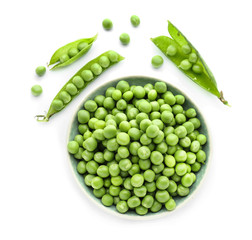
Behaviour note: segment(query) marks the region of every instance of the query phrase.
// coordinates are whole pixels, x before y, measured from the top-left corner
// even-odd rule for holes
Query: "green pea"
[[[73,47],[69,49],[68,52],[69,57],[71,58],[75,56],[79,53],[78,49],[75,47]]]
[[[96,75],[100,75],[102,73],[102,69],[101,65],[97,64],[99,63],[95,63],[93,64],[92,64],[90,68],[92,72]]]
[[[70,94],[65,91],[61,91],[59,94],[59,99],[63,101],[65,105],[66,104],[69,103],[71,100],[72,99]]]
[[[54,99],[51,104],[53,109],[56,111],[60,111],[64,106],[63,102],[60,100]]]
[[[116,139],[118,143],[118,144],[123,145],[128,145],[130,141],[130,138],[128,134],[123,132],[120,133],[119,132],[116,138]]]
[[[32,95],[37,96],[41,95],[41,94],[43,91],[42,87],[39,85],[34,85],[33,87],[32,85],[31,91]]]
[[[137,16],[136,15],[132,15],[130,19],[131,23],[134,27],[137,27],[140,23],[140,18]]]
[[[103,187],[99,189],[94,189],[93,192],[94,196],[98,198],[101,198],[105,195],[106,191],[104,187]]]
[[[169,211],[171,211],[175,209],[176,207],[176,201],[175,203],[174,199],[172,199],[168,200],[165,204],[165,208]]]
[[[38,66],[35,70],[36,74],[39,76],[43,76],[45,74],[46,70],[47,69],[43,66]]]
[[[126,33],[122,33],[119,38],[122,44],[124,45],[128,45],[130,41],[130,36]]]
[[[137,196],[134,196],[130,197],[127,201],[127,203],[130,208],[135,208],[139,206],[140,206],[141,202],[139,198]]]
[[[105,194],[104,196],[103,194],[102,201],[103,205],[108,206],[114,205],[113,204],[113,197],[111,195],[107,194]]]
[[[77,47],[80,52],[82,50],[88,46],[88,43],[86,42],[80,42]]]
[[[151,60],[152,65],[154,68],[158,68],[162,66],[163,62],[163,58],[159,55],[155,55],[157,56],[153,56]]]
[[[69,60],[70,59],[68,55],[69,54],[64,53],[66,54],[62,54],[60,57],[60,62],[63,63]]]
[[[189,57],[189,61],[192,63],[196,63],[198,58],[197,59],[197,54],[195,53],[190,53]]]
[[[110,61],[114,63],[114,62],[118,62],[119,58],[118,52],[117,54],[116,52],[111,50],[111,51],[108,52],[108,57]]]
[[[101,189],[99,188],[103,187],[103,185],[104,183],[102,178],[97,176],[98,177],[94,177],[91,182],[91,186],[95,189]],[[90,163],[89,161],[88,165]]]
[[[91,137],[87,139],[83,142],[83,146],[86,150],[90,151],[94,151],[97,147],[97,142],[95,138]]]
[[[159,93],[165,93],[167,91],[167,87],[166,83],[162,82],[156,82],[155,85],[155,90]]]
[[[77,169],[78,173],[83,174],[86,172],[86,163],[84,161],[80,161],[77,165]]]
[[[177,50],[176,46],[172,45],[170,45],[167,47],[166,54],[169,56],[175,56],[177,52]]]
[[[189,188],[182,186],[184,185],[179,184],[177,190],[178,195],[184,197],[188,195],[190,191]]]
[[[186,44],[181,47],[181,51],[185,54],[186,54],[186,55],[191,53],[191,47],[187,44]]]
[[[203,70],[202,66],[198,65],[199,64],[194,64],[192,67],[192,71],[197,74],[199,74],[203,72]]]
[[[79,76],[75,76],[72,81],[73,81],[73,84],[78,88],[82,88],[84,86],[84,82],[82,78]]]
[[[186,173],[181,179],[181,182],[184,187],[189,187],[193,184],[194,180],[194,179],[190,173]]]
[[[166,202],[170,199],[170,195],[169,195],[168,191],[164,190],[158,190],[155,195],[156,200],[161,203],[165,203]]]
[[[97,108],[97,105],[95,101],[91,100],[87,100],[84,104],[84,108],[88,111],[91,112],[95,112]]]
[[[67,146],[68,152],[72,154],[76,154],[77,153],[79,149],[79,145],[78,142],[74,141],[69,141],[71,142],[68,142]]]
[[[185,70],[189,70],[192,66],[191,62],[187,59],[183,59],[185,60],[182,60],[179,66],[181,69]]]
[[[134,187],[133,191],[136,196],[139,197],[144,197],[145,196],[147,192],[147,188],[145,186],[142,186],[138,187]]]
[[[81,73],[81,77],[86,81],[88,82],[92,80],[94,78],[93,74],[91,70],[83,70]]]
[[[161,210],[162,206],[162,204],[155,200],[154,201],[154,202],[151,208],[150,207],[151,212],[157,212]]]
[[[105,30],[111,30],[113,26],[113,24],[111,20],[106,18],[106,19],[103,20],[102,25]]]

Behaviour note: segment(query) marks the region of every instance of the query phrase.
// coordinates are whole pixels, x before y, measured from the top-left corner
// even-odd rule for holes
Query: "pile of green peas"
[[[116,87],[110,87],[106,90],[105,95],[98,95],[92,100],[87,100],[84,104],[84,108],[78,111],[79,133],[67,145],[69,153],[73,155],[78,162],[77,167],[78,173],[83,175],[85,184],[91,188],[95,197],[100,198],[103,205],[108,207],[114,205],[119,213],[125,213],[129,211],[134,211],[141,216],[150,212],[157,212],[164,208],[170,211],[176,208],[175,196],[184,197],[188,195],[191,187],[196,180],[196,174],[206,160],[206,154],[203,149],[203,145],[207,142],[207,137],[198,131],[201,125],[194,108],[183,109],[185,99],[184,95],[175,95],[167,89],[167,85],[163,82],[156,82],[154,86],[150,83],[143,86],[130,86],[128,82],[122,80],[117,83]]]
[[[197,74],[198,74],[202,73],[203,69],[201,65],[197,64],[198,58],[197,54],[193,52],[192,51],[191,47],[187,44],[186,44],[182,46],[180,50],[183,53],[181,54],[187,55],[187,57],[181,61],[179,67],[184,70],[188,70],[192,69],[193,72]],[[167,55],[172,57],[176,55],[178,51],[178,48],[172,44],[168,46],[166,53]]]

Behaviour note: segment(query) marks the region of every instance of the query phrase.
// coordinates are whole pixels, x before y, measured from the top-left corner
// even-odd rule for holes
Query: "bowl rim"
[[[71,118],[67,133],[67,143],[69,140],[72,126],[76,117],[77,113],[89,96],[97,90],[97,88],[101,88],[110,83],[117,82],[121,80],[125,80],[135,78],[142,78],[165,82],[168,86],[172,86],[173,88],[177,90],[193,103],[197,110],[201,115],[205,123],[205,127],[208,134],[208,138],[207,142],[209,146],[209,150],[206,169],[205,167],[205,172],[201,180],[196,187],[191,195],[187,196],[186,197],[183,202],[176,206],[175,210],[171,211],[167,211],[159,213],[158,212],[152,215],[134,215],[122,214],[118,212],[113,210],[110,208],[105,206],[101,203],[96,202],[93,197],[91,197],[89,193],[85,190],[79,181],[74,171],[73,167],[71,163],[71,156],[69,152],[68,152],[66,147],[66,152],[68,156],[68,161],[70,168],[75,180],[79,186],[81,190],[87,197],[90,200],[101,209],[109,214],[123,219],[132,220],[151,220],[160,218],[169,215],[173,213],[182,207],[190,200],[194,197],[205,180],[207,173],[208,175],[209,168],[211,161],[212,156],[211,151],[212,142],[211,144],[211,133],[210,133],[207,121],[203,116],[203,115],[199,110],[196,104],[181,90],[176,87],[172,84],[165,81],[161,79],[150,76],[138,75],[130,75],[128,76],[121,77],[111,80],[107,81],[97,87],[91,89],[81,101],[74,112],[74,117]]]

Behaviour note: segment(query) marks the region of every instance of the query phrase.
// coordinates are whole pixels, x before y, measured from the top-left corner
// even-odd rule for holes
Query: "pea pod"
[[[197,50],[186,38],[169,20],[168,23],[168,32],[172,38],[165,36],[160,36],[155,38],[151,38],[152,42],[177,66],[184,74],[197,84],[204,89],[218,97],[223,104],[228,105],[228,103],[223,96],[223,92],[218,90],[217,84],[215,79],[211,71]]]
[[[69,65],[78,59],[86,53],[87,53],[96,39],[97,37],[97,33],[94,37],[90,38],[85,38],[69,43],[55,51],[50,60],[49,65],[56,64],[51,69],[51,70],[57,68],[63,67]]]
[[[49,121],[50,117],[55,114],[59,112],[67,106],[74,98],[80,94],[83,89],[85,89],[88,84],[96,79],[100,74],[113,65],[124,59],[121,55],[111,50],[102,54],[96,58],[92,60],[85,65],[73,76],[70,79],[62,88],[55,97],[52,102],[46,115],[37,115],[36,117],[38,121],[46,122]]]

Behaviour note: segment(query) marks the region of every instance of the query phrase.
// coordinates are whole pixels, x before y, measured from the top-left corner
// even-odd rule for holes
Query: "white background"
[[[152,239],[251,239],[252,190],[251,115],[251,64],[252,42],[251,25],[252,19],[250,1],[213,1],[168,1],[108,1],[53,1],[17,0],[0,2],[1,43],[0,66],[1,70],[0,97],[1,110],[0,139],[0,239],[37,239]],[[156,77],[175,85],[187,94],[197,105],[206,119],[212,136],[212,158],[208,173],[203,184],[193,199],[184,206],[163,218],[147,221],[132,221],[121,219],[104,212],[87,199],[75,181],[72,175],[66,150],[66,141],[69,125],[78,105],[91,90],[107,81],[129,75],[143,75]],[[153,69],[150,62],[152,56],[158,54],[162,55],[149,39],[161,35],[167,35],[167,19],[174,23],[198,49],[215,75],[219,87],[232,106],[231,108],[225,106],[215,97],[200,88],[183,75],[169,60],[164,58],[164,65],[159,69]],[[58,91],[71,76],[88,61],[109,49],[115,50],[125,57],[123,61],[106,72],[79,95],[65,110],[51,118],[49,123],[39,123],[35,121],[34,116],[48,110],[51,101]],[[65,44],[80,38],[90,37],[99,32],[98,38],[89,52],[74,64],[58,71],[48,71],[44,77],[40,78],[36,76],[34,71],[37,66],[46,64],[55,50]],[[41,84],[44,91],[42,95],[36,98],[31,95],[30,89],[33,84]],[[128,46],[122,46],[119,41],[119,35],[123,32],[130,33],[131,41]],[[109,32],[103,30],[101,23],[104,18],[110,18],[114,24],[113,30]],[[132,13],[141,17],[141,25],[137,28],[132,27],[129,20]]]

